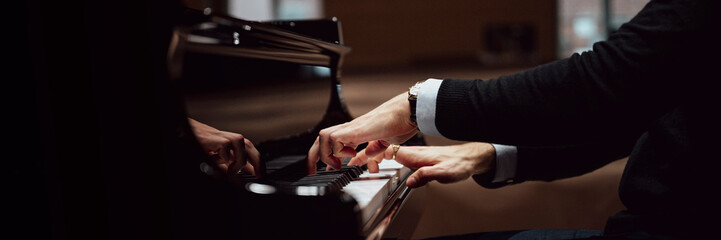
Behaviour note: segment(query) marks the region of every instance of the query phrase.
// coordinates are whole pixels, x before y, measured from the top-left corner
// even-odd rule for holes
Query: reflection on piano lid
[[[173,66],[171,72],[175,78],[180,76],[182,69],[182,59],[185,51],[200,52],[209,54],[271,60],[328,67],[337,69],[343,56],[350,52],[350,48],[342,45],[342,39],[340,35],[340,24],[336,18],[327,20],[277,21],[265,23],[243,20],[220,14],[207,15],[201,12],[188,9],[188,14],[195,18],[198,23],[177,28],[173,36],[169,58]],[[319,34],[314,37],[306,36],[298,32],[304,32]],[[328,37],[328,34],[334,34],[339,37]],[[316,31],[320,27],[327,31]]]
[[[345,159],[342,169],[327,171],[321,162],[316,166],[319,174],[307,175],[306,154],[321,129],[352,120],[341,98],[339,77],[343,58],[351,49],[342,45],[340,23],[336,18],[317,20],[261,22],[247,21],[217,14],[208,15],[191,10],[189,17],[193,22],[175,29],[169,55],[171,75],[183,92],[189,116],[222,130],[241,133],[253,142],[261,154],[263,178],[259,179],[245,173],[229,179],[239,186],[244,196],[245,214],[256,219],[240,227],[248,238],[292,237],[305,236],[316,238],[338,238],[351,239],[366,236],[382,236],[383,223],[392,218],[410,190],[403,183],[411,170],[391,161],[383,161],[380,173],[370,174],[367,169],[346,164],[349,159]],[[408,145],[426,145],[421,135],[409,140]],[[202,171],[212,174],[216,172],[206,163]]]

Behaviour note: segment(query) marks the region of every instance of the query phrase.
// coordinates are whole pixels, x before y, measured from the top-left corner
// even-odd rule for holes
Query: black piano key
[[[307,175],[309,176],[302,178],[295,182],[299,185],[306,184],[325,183],[335,185],[339,187],[342,187],[340,183],[337,180],[338,176],[335,174],[318,174],[314,175]]]
[[[358,178],[363,173],[364,169],[360,166],[348,166],[347,164],[350,160],[350,158],[346,158],[342,160],[343,165],[339,170],[325,170],[325,167],[319,167],[317,174],[307,175],[301,174],[294,178],[286,177],[284,176],[288,174],[294,175],[283,170],[289,166],[295,164],[299,161],[297,157],[280,157],[266,163],[266,171],[269,172],[274,173],[272,177],[276,179],[275,182],[280,185],[297,186],[313,186],[323,188],[329,190],[339,190]],[[254,175],[244,174],[240,178],[251,180],[255,179]]]
[[[352,179],[357,179],[359,176],[363,171],[357,166],[343,166],[343,168],[342,169],[346,171],[347,171],[350,175],[351,173]]]
[[[335,178],[333,177],[335,176],[327,175],[318,174],[314,175],[309,175],[307,176],[297,180],[296,183],[307,183],[324,182],[328,182]]]
[[[346,175],[342,174],[339,175],[338,174],[335,181],[340,183],[344,186],[350,183],[350,179]]]
[[[337,175],[336,175],[335,179],[332,181],[338,183],[341,187],[346,185],[350,183],[350,182],[347,177],[341,174]]]
[[[347,182],[343,179],[343,175],[341,174],[334,174],[332,179],[331,178],[331,183],[336,185],[341,188],[347,184]]]
[[[349,184],[352,179],[352,178],[347,170],[331,170],[323,172],[324,174],[335,175],[339,180],[337,181],[340,181],[345,185]]]
[[[240,174],[236,174],[235,177],[236,178],[249,181],[253,180],[257,180],[258,178],[254,175],[247,173],[242,173]]]

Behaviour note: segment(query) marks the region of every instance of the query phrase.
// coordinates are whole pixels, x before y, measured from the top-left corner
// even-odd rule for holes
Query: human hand
[[[407,99],[407,93],[403,93],[391,99],[369,112],[349,122],[323,129],[310,149],[308,153],[308,173],[313,175],[316,171],[316,164],[319,160],[327,164],[334,169],[341,169],[341,163],[340,158],[348,157],[352,157],[356,155],[355,147],[360,144],[368,142],[371,149],[384,149],[390,144],[399,144],[404,142],[410,138],[418,132],[417,125],[410,120],[410,105]]]
[[[212,127],[190,118],[188,118],[191,127],[203,150],[212,158],[216,166],[229,175],[234,175],[241,171],[253,174],[260,178],[261,175],[260,154],[249,139],[244,138],[241,134],[231,132],[221,131]]]
[[[422,186],[433,180],[443,183],[451,183],[463,180],[474,174],[478,174],[486,172],[493,167],[495,160],[495,150],[491,144],[487,143],[474,142],[459,145],[445,146],[401,146],[395,154],[395,160],[403,165],[412,169],[417,169],[412,175],[408,177],[406,184],[410,187],[414,188]],[[393,147],[388,147],[380,154],[372,155],[366,154],[367,152],[362,151],[348,163],[351,165],[355,165],[367,163],[369,171],[373,168],[378,172],[378,163],[384,159],[392,159],[394,152]]]

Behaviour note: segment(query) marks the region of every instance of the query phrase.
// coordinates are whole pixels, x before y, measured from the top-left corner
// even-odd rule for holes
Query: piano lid
[[[303,159],[320,129],[351,120],[340,95],[339,71],[344,55],[351,51],[348,47],[341,45],[340,24],[337,19],[327,19],[296,21],[255,22],[219,15],[205,15],[195,11],[189,16],[199,19],[189,24],[177,27],[174,32],[170,53],[170,71],[184,96],[189,116],[223,131],[241,133],[256,145],[265,163],[277,158],[291,156]]]

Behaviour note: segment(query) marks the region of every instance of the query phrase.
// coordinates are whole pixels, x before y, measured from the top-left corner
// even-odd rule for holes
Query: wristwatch
[[[416,106],[418,94],[421,84],[425,81],[420,81],[415,84],[409,88],[408,95],[408,99],[410,106],[410,110],[411,114],[410,118],[413,123],[416,123]]]

